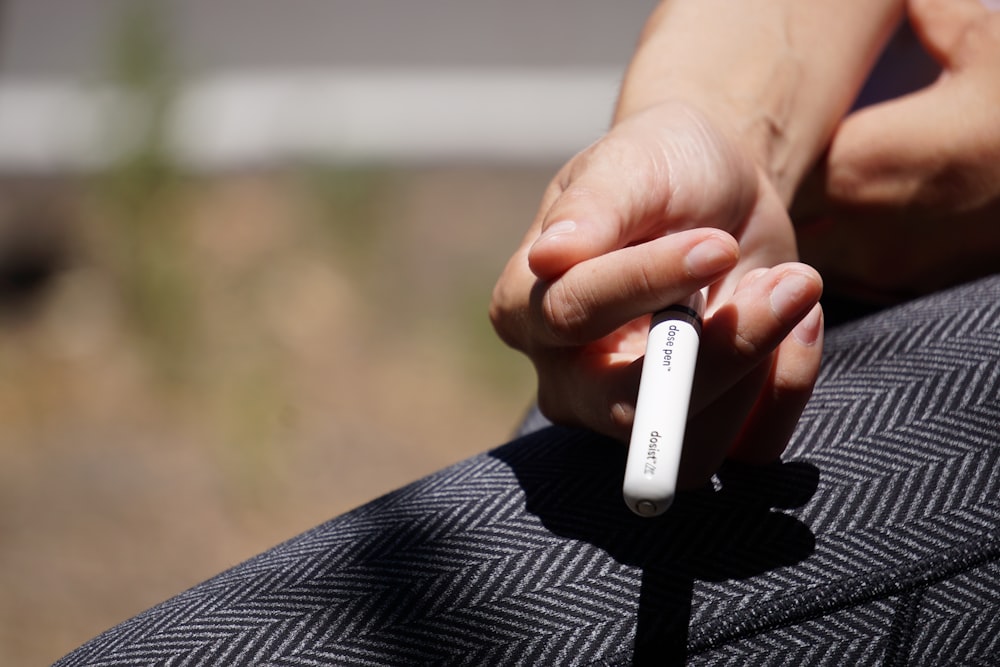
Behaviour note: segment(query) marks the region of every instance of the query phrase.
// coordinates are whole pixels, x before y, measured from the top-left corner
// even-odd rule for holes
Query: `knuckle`
[[[811,394],[815,381],[815,377],[803,373],[797,369],[789,368],[779,364],[775,369],[772,390],[774,397],[777,401],[790,401],[794,403],[806,398]]]
[[[507,311],[494,300],[489,307],[488,313],[493,329],[501,340],[506,344],[512,347],[516,347],[516,336],[514,336],[509,326],[509,319]]]
[[[655,294],[659,291],[656,286],[663,281],[657,274],[657,266],[643,262],[639,262],[634,265],[634,270],[628,277],[629,283],[626,288],[627,293],[636,297]]]
[[[634,404],[627,403],[615,400],[609,400],[607,403],[607,409],[605,413],[607,415],[608,433],[613,435],[622,439],[627,439],[628,435],[632,428],[634,422],[635,412]]]
[[[982,20],[969,23],[961,33],[958,40],[960,45],[960,57],[967,62],[985,59],[991,61],[995,64],[1000,58],[1000,16],[994,15],[989,15]]]
[[[754,338],[751,332],[745,327],[740,327],[735,333],[732,339],[732,350],[734,355],[745,360],[756,360],[762,355],[763,351],[762,347]]]
[[[826,187],[828,199],[836,203],[858,203],[869,202],[874,196],[873,185],[879,181],[878,175],[879,167],[874,162],[875,155],[857,149],[852,147],[852,149],[840,151],[830,163],[828,167]]]
[[[524,323],[523,308],[515,305],[508,292],[502,280],[494,288],[488,310],[488,315],[495,332],[502,341],[512,348],[522,350],[526,348],[524,341]]]
[[[549,286],[545,291],[540,302],[541,318],[547,332],[557,343],[566,344],[579,343],[582,327],[586,320],[587,306],[590,300],[584,293],[567,281],[558,281]]]
[[[583,180],[576,181],[563,190],[559,196],[558,203],[561,207],[577,208],[585,206],[595,199],[603,196],[600,191],[588,186]],[[550,218],[562,216],[552,216],[550,213]]]

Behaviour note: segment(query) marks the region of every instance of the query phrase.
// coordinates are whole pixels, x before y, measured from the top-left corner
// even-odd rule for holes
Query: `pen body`
[[[652,317],[630,441],[623,490],[624,499],[632,511],[642,516],[653,516],[664,513],[674,498],[700,339],[701,310],[678,304],[659,312]]]

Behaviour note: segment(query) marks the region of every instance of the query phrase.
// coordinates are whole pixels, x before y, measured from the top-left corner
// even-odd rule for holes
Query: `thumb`
[[[946,72],[933,84],[914,93],[857,111],[845,118],[834,135],[826,161],[825,189],[829,201],[836,206],[849,209],[918,205],[926,207],[953,207],[978,189],[974,166],[990,157],[983,147],[991,145],[996,131],[995,56],[983,57],[985,48],[997,49],[986,40],[973,38],[977,30],[986,24],[991,14],[978,0],[910,0],[911,22],[927,50],[942,63]]]
[[[743,225],[758,196],[758,176],[751,160],[741,152],[704,116],[684,105],[664,105],[637,114],[616,125],[604,138],[570,161],[557,178],[554,191],[547,199],[540,214],[539,237],[529,250],[528,262],[536,277],[553,279],[576,264],[625,247],[651,241],[670,233],[702,226],[718,227],[734,234]]]
[[[825,187],[827,199],[837,208],[873,208],[902,206],[919,198],[926,179],[934,171],[943,151],[948,151],[948,136],[951,132],[951,120],[937,100],[945,95],[941,80],[929,88],[852,113],[842,121],[833,138],[826,158]]]
[[[613,135],[609,135],[577,156],[559,173],[542,205],[539,235],[529,250],[528,261],[533,273],[541,279],[553,279],[577,264],[641,240],[651,235],[654,224],[652,218],[663,213],[667,209],[671,188],[662,155],[657,155],[642,143],[622,141]]]

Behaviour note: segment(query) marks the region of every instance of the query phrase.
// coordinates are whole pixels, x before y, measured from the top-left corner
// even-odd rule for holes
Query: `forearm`
[[[743,142],[788,204],[801,178],[827,144],[837,122],[847,110],[878,53],[902,15],[903,0],[665,0],[650,17],[624,81],[615,121],[664,101],[675,100],[692,103],[708,113]]]

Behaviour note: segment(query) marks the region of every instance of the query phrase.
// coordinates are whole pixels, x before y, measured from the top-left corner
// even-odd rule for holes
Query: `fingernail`
[[[717,238],[711,238],[696,245],[688,251],[686,258],[688,271],[694,278],[707,278],[715,275],[731,267],[735,259],[736,254],[732,244]]]
[[[815,344],[823,327],[823,311],[820,305],[816,304],[808,314],[793,329],[792,334],[799,343],[805,346],[811,346]]]
[[[577,228],[576,222],[569,220],[563,220],[549,225],[535,242],[535,244],[548,242],[550,240],[561,235],[571,234],[575,232]]]
[[[813,303],[806,295],[815,288],[815,280],[806,274],[795,272],[791,272],[784,275],[773,289],[770,298],[772,309],[781,320],[797,320],[802,314],[806,307],[812,307]]]

